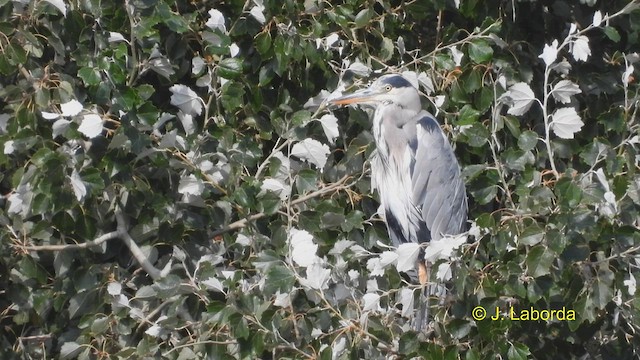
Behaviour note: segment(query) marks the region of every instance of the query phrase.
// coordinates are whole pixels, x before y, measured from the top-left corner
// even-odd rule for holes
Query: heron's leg
[[[426,329],[429,322],[429,311],[430,299],[431,291],[429,281],[431,266],[432,265],[423,260],[418,260],[418,278],[419,282],[422,287],[422,293],[423,301],[420,305],[419,315],[417,319],[415,319],[416,323],[415,325],[416,331],[420,332],[423,328]]]

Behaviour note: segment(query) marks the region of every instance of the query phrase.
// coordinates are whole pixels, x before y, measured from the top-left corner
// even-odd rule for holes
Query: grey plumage
[[[440,240],[446,235],[456,235],[465,231],[467,218],[467,199],[464,184],[460,175],[460,168],[452,148],[434,117],[422,109],[419,94],[409,81],[399,75],[392,74],[381,77],[372,83],[370,87],[349,95],[332,100],[335,105],[358,104],[374,107],[373,124],[373,132],[376,143],[377,153],[372,162],[372,186],[378,190],[386,224],[392,241],[396,245],[407,242],[421,243]],[[418,319],[416,328],[420,330],[423,319]],[[427,276],[430,264],[426,264]]]

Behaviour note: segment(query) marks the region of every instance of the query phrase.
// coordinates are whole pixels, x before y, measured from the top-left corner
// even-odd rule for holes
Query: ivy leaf
[[[510,87],[499,99],[511,106],[507,111],[507,113],[515,116],[519,116],[525,114],[530,108],[534,100],[536,100],[535,96],[529,85],[523,82],[519,82]]]
[[[550,268],[556,256],[551,250],[546,247],[542,245],[537,245],[530,250],[527,256],[526,262],[527,266],[527,273],[534,277],[539,277],[550,273]]]
[[[565,104],[571,102],[571,96],[578,94],[582,92],[578,85],[569,80],[560,80],[554,87],[551,93],[556,100],[560,102]]]
[[[493,50],[489,44],[489,43],[483,40],[473,41],[470,45],[468,53],[471,60],[478,64],[482,63],[486,63],[491,61],[493,54]]]
[[[324,168],[330,151],[328,146],[319,142],[319,141],[309,138],[295,144],[292,148],[291,155],[302,159],[313,164],[320,169]]]
[[[242,60],[238,58],[235,58],[226,58],[220,62],[217,70],[220,76],[226,79],[237,79],[242,73]]]
[[[556,110],[552,116],[551,128],[558,137],[565,139],[573,139],[576,132],[580,131],[580,130],[584,124],[579,116],[573,107],[564,107]]]

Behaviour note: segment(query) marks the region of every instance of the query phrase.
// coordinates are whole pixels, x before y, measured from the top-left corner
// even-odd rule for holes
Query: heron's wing
[[[407,143],[413,154],[410,168],[413,203],[421,214],[430,234],[430,239],[437,240],[448,234],[457,234],[465,231],[467,216],[467,199],[464,184],[460,175],[460,168],[452,148],[434,117],[425,111],[421,111],[415,118],[415,136],[410,136],[411,141]],[[404,126],[413,126],[409,124]],[[409,131],[414,129],[405,129]]]

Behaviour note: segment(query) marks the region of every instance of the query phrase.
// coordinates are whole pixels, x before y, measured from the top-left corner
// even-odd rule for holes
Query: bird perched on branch
[[[374,108],[373,129],[377,152],[372,161],[372,182],[379,194],[384,217],[390,238],[396,246],[406,242],[422,243],[446,239],[445,235],[456,235],[466,231],[467,213],[467,198],[464,184],[460,175],[460,167],[450,144],[433,115],[422,109],[419,93],[408,80],[398,74],[388,74],[377,79],[367,88],[348,95],[333,99],[331,103],[338,105],[358,104]],[[417,263],[419,281],[426,295],[431,294],[428,283],[431,267],[422,251]],[[428,322],[428,297],[421,305],[420,314],[414,318],[414,328],[419,332]]]

